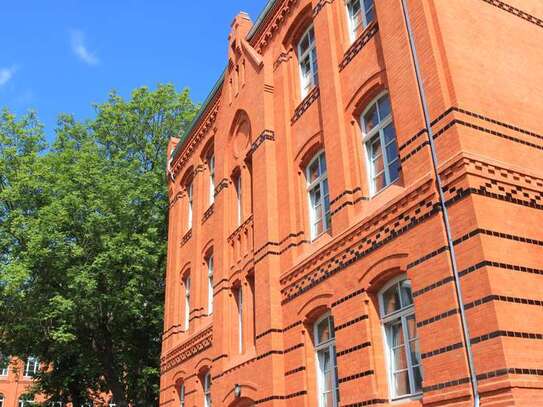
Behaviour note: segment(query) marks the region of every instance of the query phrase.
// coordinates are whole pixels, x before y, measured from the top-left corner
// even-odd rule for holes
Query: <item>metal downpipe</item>
[[[456,294],[459,305],[461,323],[467,357],[471,383],[474,399],[474,406],[479,407],[480,399],[478,388],[478,382],[475,369],[471,342],[462,293],[460,278],[456,261],[456,256],[452,236],[449,217],[442,184],[438,168],[438,162],[434,140],[434,134],[432,128],[427,101],[426,95],[423,82],[413,33],[409,17],[408,5],[406,0],[401,0],[402,4],[402,9],[408,34],[410,50],[413,62],[421,104],[423,110],[425,123],[431,154],[432,162],[441,209],[443,222],[446,234],[448,248],[453,274]]]

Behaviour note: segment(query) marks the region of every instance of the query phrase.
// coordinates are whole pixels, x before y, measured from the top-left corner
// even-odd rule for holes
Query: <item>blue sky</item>
[[[158,83],[173,82],[178,89],[189,87],[193,100],[202,102],[226,65],[227,38],[232,20],[240,10],[247,11],[254,22],[266,4],[267,0],[214,0],[210,1],[166,0],[3,0],[0,19],[0,107],[6,106],[18,115],[29,109],[35,109],[44,125],[49,139],[53,138],[58,112],[73,113],[79,120],[94,116],[92,103],[105,101],[110,90],[115,89],[126,98],[134,88],[144,85],[154,87]]]

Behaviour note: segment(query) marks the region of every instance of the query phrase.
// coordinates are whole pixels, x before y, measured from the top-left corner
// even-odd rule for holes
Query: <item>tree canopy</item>
[[[172,85],[159,85],[155,91],[144,87],[136,89],[127,101],[113,91],[106,103],[96,105],[96,118],[82,123],[67,114],[59,116],[54,143],[48,145],[36,114],[31,112],[19,118],[4,109],[0,119],[0,352],[23,358],[36,356],[47,368],[37,374],[33,391],[44,394],[52,400],[67,401],[79,406],[95,394],[111,394],[117,405],[155,406],[158,395],[167,231],[166,147],[169,139],[186,129],[197,111],[186,90],[178,93]]]

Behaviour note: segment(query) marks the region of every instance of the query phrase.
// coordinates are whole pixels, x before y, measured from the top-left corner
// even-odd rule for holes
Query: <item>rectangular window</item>
[[[234,179],[236,196],[236,200],[237,222],[237,226],[241,225],[243,218],[242,197],[242,186],[241,175],[239,174]]]
[[[209,203],[210,205],[214,203],[215,191],[215,159],[214,155],[211,155],[208,160],[209,178]]]
[[[211,375],[209,371],[204,377],[204,403],[205,407],[212,407],[211,388],[212,383],[211,379]]]
[[[185,386],[183,382],[180,386],[179,393],[180,403],[180,407],[185,407]]]
[[[190,277],[186,277],[184,282],[185,294],[184,324],[185,330],[189,330],[190,314]]]
[[[208,273],[208,315],[212,314],[213,310],[213,298],[214,300],[213,293],[213,283],[214,263],[214,259],[212,255],[209,257],[207,261]]]
[[[331,224],[331,220],[329,194],[327,175],[326,161],[324,152],[320,152],[309,164],[306,169],[307,188],[309,199],[310,212],[311,234],[311,238],[314,239],[329,229]]]
[[[243,353],[243,337],[244,333],[243,328],[243,292],[241,284],[236,291],[237,316],[238,322],[238,350],[240,354]]]
[[[37,373],[39,365],[39,362],[37,358],[33,357],[28,357],[25,365],[24,376],[28,377],[32,377],[33,376]]]
[[[375,20],[375,12],[373,0],[350,0],[347,4],[349,19],[349,24],[351,41],[356,40],[369,24]]]
[[[298,44],[298,58],[300,70],[301,84],[301,93],[302,99],[306,97],[312,88],[318,85],[318,70],[316,48],[315,38],[313,26],[311,26],[304,34],[301,38]]]
[[[381,315],[385,331],[388,354],[391,391],[392,398],[398,398],[416,395],[422,393],[422,372],[419,346],[411,287],[411,282],[404,278],[388,285],[380,295]]]
[[[0,376],[7,376],[8,374],[9,359],[8,357],[3,355],[0,352]]]
[[[326,315],[318,320],[314,326],[314,338],[317,360],[317,371],[319,403],[319,407],[337,407],[339,404],[339,383],[337,377],[337,369],[335,340],[334,323],[331,315]]]
[[[399,178],[400,168],[395,129],[392,120],[390,102],[387,94],[384,94],[368,107],[362,115],[361,120],[361,127],[363,129],[370,175],[370,185],[371,193],[375,194]]]
[[[191,229],[192,227],[193,207],[193,185],[192,180],[187,186],[187,195],[188,199],[187,206],[187,229]]]

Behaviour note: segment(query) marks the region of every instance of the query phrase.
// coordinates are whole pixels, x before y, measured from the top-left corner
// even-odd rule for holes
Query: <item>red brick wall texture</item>
[[[380,0],[361,2],[369,14],[353,35],[345,0],[275,0],[256,28],[246,14],[239,14],[232,22],[226,71],[189,132],[170,143],[168,177],[170,200],[169,237],[160,394],[160,406],[205,406],[208,398],[214,406],[353,406],[385,405],[472,406],[478,393],[481,406],[543,406],[543,70],[543,2],[536,0],[406,0],[431,126],[427,129],[401,0]],[[314,40],[315,50],[308,59],[316,75],[304,76],[304,56],[297,45]],[[380,95],[380,131],[369,130],[377,120],[364,113]],[[450,240],[440,199],[435,167],[439,176],[450,225]],[[372,179],[382,168],[385,153],[388,174],[383,188]],[[435,144],[437,164],[432,163],[429,135]],[[323,151],[321,169],[313,161]],[[454,269],[458,276],[461,298],[456,289]]]

